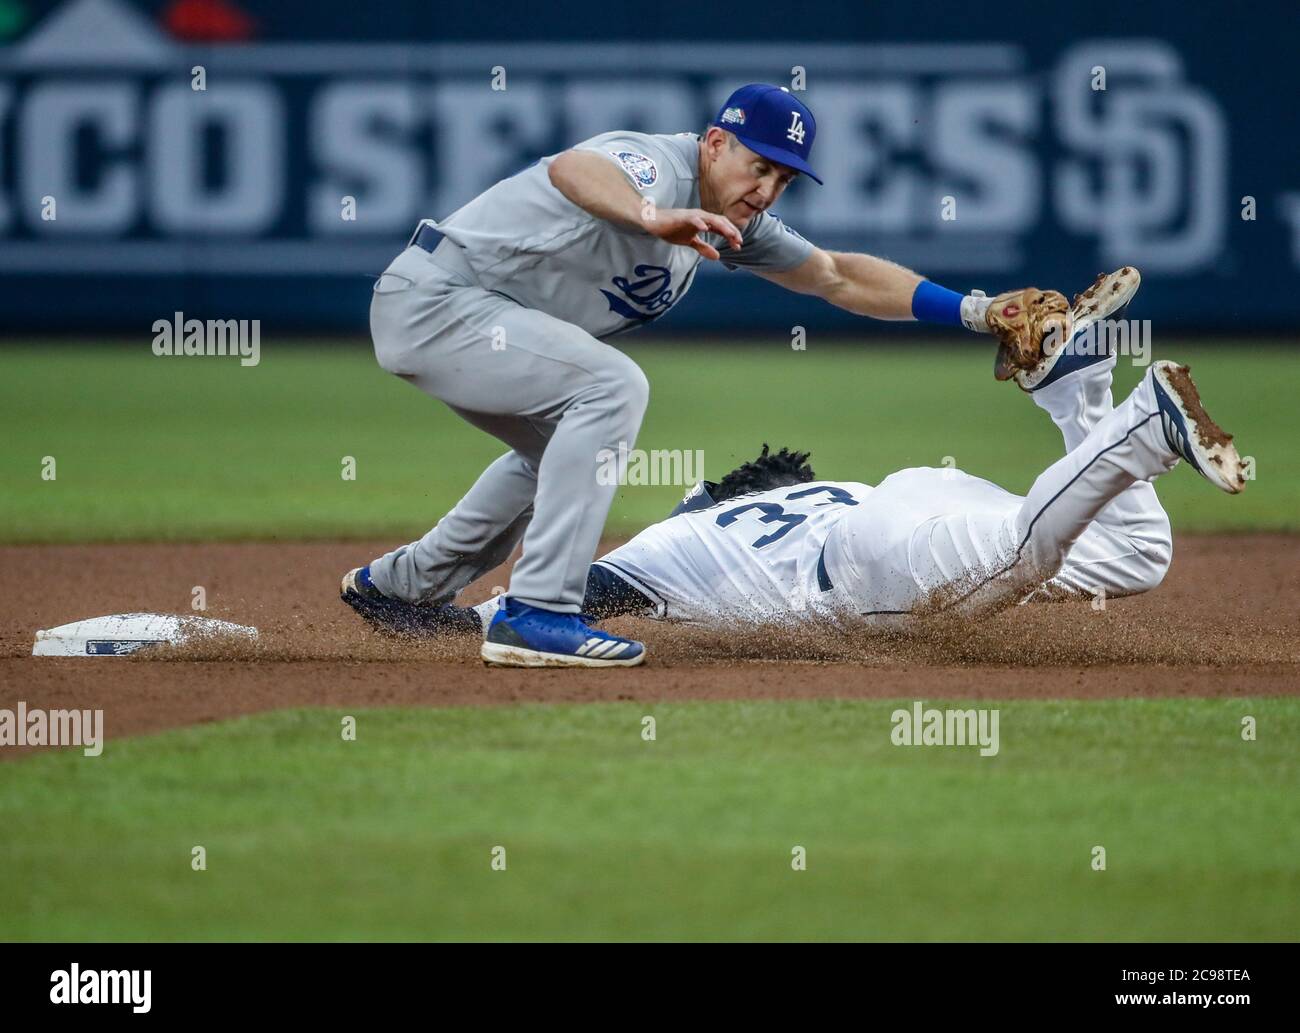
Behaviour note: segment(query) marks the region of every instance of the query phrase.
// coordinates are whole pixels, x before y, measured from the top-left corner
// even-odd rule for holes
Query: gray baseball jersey
[[[547,169],[556,156],[550,156],[498,183],[438,224],[438,230],[463,249],[480,285],[527,307],[575,324],[599,339],[649,323],[670,310],[689,290],[701,257],[691,248],[667,243],[640,229],[618,226],[596,217],[569,201],[550,181]],[[658,208],[699,208],[700,202],[698,175],[698,138],[695,134],[657,135],[612,131],[584,141],[575,148],[601,154],[624,171],[632,185]],[[733,249],[714,234],[706,237],[719,251],[726,267],[774,271],[791,270],[804,262],[814,247],[769,211],[751,219],[743,232],[743,248]]]

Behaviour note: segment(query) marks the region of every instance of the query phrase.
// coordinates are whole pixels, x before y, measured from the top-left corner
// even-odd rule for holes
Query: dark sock
[[[641,613],[654,607],[654,603],[643,594],[608,569],[594,563],[589,569],[583,603],[583,612],[598,620],[630,613]]]

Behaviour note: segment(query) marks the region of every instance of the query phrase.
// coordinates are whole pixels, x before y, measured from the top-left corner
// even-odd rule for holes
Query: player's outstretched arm
[[[913,319],[912,300],[923,278],[915,272],[892,262],[865,254],[833,252],[814,247],[807,260],[794,269],[782,272],[758,271],[761,276],[797,293],[813,295],[858,315],[887,320]]]
[[[1062,340],[1070,333],[1071,322],[1068,304],[1061,293],[1030,288],[1006,292],[990,300],[981,290],[964,296],[940,286],[895,263],[865,254],[832,252],[814,247],[808,258],[794,269],[781,272],[755,270],[763,277],[796,292],[814,295],[856,314],[885,320],[916,320],[964,327],[972,331],[994,334],[1001,343],[996,369],[999,379],[1006,379],[1014,371],[1009,364],[1014,358],[1016,368],[1027,368],[1026,362],[1040,358],[1051,334]]]

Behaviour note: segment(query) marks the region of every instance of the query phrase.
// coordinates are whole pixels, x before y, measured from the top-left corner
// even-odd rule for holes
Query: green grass
[[[1000,754],[984,759],[970,748],[904,748],[889,744],[890,713],[900,702],[640,704],[359,712],[357,742],[340,740],[340,710],[288,711],[107,744],[100,759],[62,751],[0,765],[1,939],[512,938],[863,939],[1295,939],[1300,928],[1300,754],[1300,699],[1000,703]],[[1238,730],[1245,713],[1258,718],[1258,742],[1243,742]],[[642,714],[657,718],[657,742],[640,739]],[[207,848],[207,871],[191,871],[192,846]],[[490,850],[506,847],[507,871],[490,870]],[[807,850],[807,871],[791,870],[794,846]],[[1106,848],[1107,870],[1091,870],[1091,850]]]
[[[156,359],[145,345],[7,347],[0,379],[0,542],[409,536],[433,525],[503,447],[378,367],[362,341],[315,347],[268,342],[259,367],[241,368],[235,359]],[[890,347],[830,347],[813,341],[804,353],[782,347],[645,344],[628,348],[652,380],[652,402],[638,444],[647,449],[703,449],[707,474],[716,477],[755,453],[762,440],[812,449],[819,476],[874,481],[896,469],[945,461],[1020,492],[1060,453],[1060,440],[1047,418],[1013,387],[993,382],[987,341],[949,349],[907,344]],[[1211,410],[1257,461],[1258,479],[1241,499],[1224,499],[1184,469],[1161,481],[1161,493],[1178,530],[1296,528],[1300,523],[1300,452],[1293,447],[1295,399],[1300,391],[1300,352],[1251,346],[1167,346],[1158,354],[1191,362]],[[628,534],[663,516],[683,491],[675,486],[624,487],[611,513],[610,531]],[[343,456],[357,458],[357,481],[340,478]],[[1118,385],[1126,392],[1141,372],[1125,364]],[[40,477],[46,455],[57,461],[55,481]]]

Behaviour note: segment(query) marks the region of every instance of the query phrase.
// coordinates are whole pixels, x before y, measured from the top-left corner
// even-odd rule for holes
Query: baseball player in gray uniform
[[[480,652],[488,664],[511,666],[633,666],[645,660],[644,644],[591,627],[581,614],[587,576],[616,486],[597,476],[600,457],[633,445],[647,404],[649,385],[638,365],[604,340],[662,317],[688,292],[701,258],[749,270],[790,290],[818,296],[853,313],[883,319],[922,319],[986,332],[989,300],[978,291],[963,297],[879,257],[821,250],[787,227],[769,210],[798,173],[819,180],[809,163],[817,126],[809,109],[784,88],[755,84],[740,88],[727,100],[703,136],[610,132],[542,160],[494,186],[436,225],[427,220],[375,284],[371,310],[372,337],[379,365],[433,396],[510,448],[428,534],[344,575],[342,598],[366,618],[399,621],[410,608],[441,608],[474,579],[503,562],[522,538],[523,552]]]

